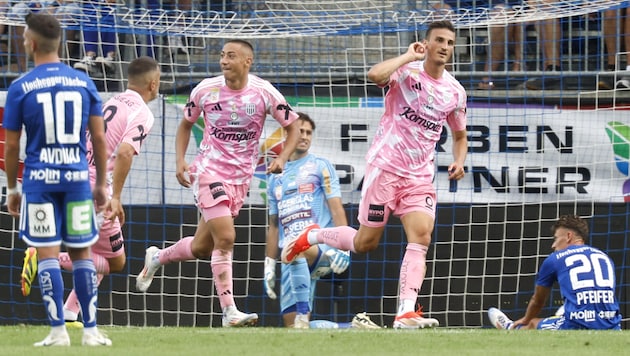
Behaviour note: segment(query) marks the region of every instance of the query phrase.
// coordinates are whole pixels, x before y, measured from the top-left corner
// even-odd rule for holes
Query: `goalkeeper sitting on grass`
[[[309,153],[315,124],[309,116],[303,113],[298,113],[300,136],[297,146],[286,165],[284,172],[270,176],[268,189],[269,223],[266,245],[265,272],[265,287],[267,295],[272,299],[276,299],[275,287],[276,269],[276,260],[279,248],[283,247],[287,241],[296,238],[305,226],[315,223],[325,226],[347,226],[346,214],[342,204],[338,177],[332,164],[327,160]],[[319,278],[332,272],[339,274],[346,270],[350,262],[350,253],[322,244],[312,246],[292,262],[281,266],[281,296],[280,304],[285,327],[310,328],[309,322],[316,282]],[[362,312],[353,321],[355,327],[379,328]],[[338,327],[337,323],[330,323],[330,327]]]

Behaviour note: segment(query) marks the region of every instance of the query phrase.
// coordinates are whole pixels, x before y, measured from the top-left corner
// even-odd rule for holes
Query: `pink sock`
[[[232,290],[233,292],[232,263],[232,251],[214,249],[212,252],[211,263],[212,274],[213,273],[214,282],[222,309],[228,306],[235,305]]]
[[[96,272],[101,274],[108,275],[110,271],[109,267],[109,263],[107,259],[101,255],[92,252],[92,258],[95,266]],[[59,260],[61,268],[68,271],[72,271],[73,267],[72,266],[72,262],[67,252],[61,252],[59,256]]]
[[[80,311],[80,306],[76,293],[74,289],[72,289],[68,296],[64,305],[64,309],[73,312],[73,313],[78,315]],[[101,274],[97,274],[97,287],[101,282],[104,276]]]
[[[68,271],[72,271],[73,267],[72,262],[67,252],[61,252],[59,255],[59,259],[60,267],[64,270]]]
[[[193,254],[191,246],[193,241],[194,236],[189,236],[180,240],[173,245],[160,251],[158,259],[161,265],[164,265],[169,263],[176,262],[187,261],[196,259]]]
[[[109,262],[104,256],[92,252],[91,255],[92,255],[92,259],[94,263],[97,274],[101,275],[107,275],[110,273],[110,269]]]
[[[414,243],[408,243],[402,262],[400,272],[400,285],[399,298],[401,301],[406,300],[411,300],[416,301],[424,279],[426,271],[426,255],[429,247]]]
[[[78,315],[80,311],[80,306],[76,293],[74,289],[72,289],[65,302],[64,307],[65,310],[68,310]]]
[[[319,243],[324,243],[330,246],[343,250],[348,250],[356,253],[354,246],[354,238],[357,232],[355,229],[348,226],[338,226],[340,227],[327,228],[316,230],[314,233],[316,237],[316,241],[309,240],[312,244]]]

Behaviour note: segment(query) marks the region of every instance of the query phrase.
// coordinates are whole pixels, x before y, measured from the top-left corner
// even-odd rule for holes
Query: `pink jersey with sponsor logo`
[[[429,181],[433,181],[435,147],[440,137],[443,125],[447,123],[453,132],[466,129],[466,104],[467,98],[464,88],[447,70],[440,79],[431,78],[424,70],[424,62],[416,61],[402,66],[391,75],[388,85],[389,89],[385,97],[385,111],[381,119],[371,146],[366,156],[368,163],[403,177],[423,179]]]
[[[124,142],[130,145],[134,148],[136,155],[140,152],[141,146],[154,124],[154,115],[144,101],[140,94],[135,91],[129,89],[124,92],[114,96],[107,101],[103,106],[103,116],[105,124],[105,129],[107,153],[107,182],[111,187],[113,170],[115,164],[116,152],[119,145]],[[90,164],[90,179],[93,184],[96,178],[96,171],[92,155],[92,144],[90,139],[87,143],[88,152],[87,157]]]
[[[205,79],[194,88],[184,110],[184,119],[195,123],[202,114],[205,126],[202,141],[197,155],[190,167],[191,174],[196,175],[206,173],[219,177],[226,183],[235,184],[249,184],[258,159],[259,149],[258,144],[267,114],[271,115],[283,127],[288,126],[299,116],[291,110],[282,94],[267,81],[250,74],[245,88],[235,91],[226,86],[224,76]]]

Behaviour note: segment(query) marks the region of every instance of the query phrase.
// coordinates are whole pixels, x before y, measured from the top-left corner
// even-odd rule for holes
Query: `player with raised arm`
[[[615,296],[616,277],[614,264],[610,257],[602,251],[587,244],[589,229],[586,221],[575,215],[562,215],[551,228],[554,239],[552,245],[554,251],[543,262],[537,275],[535,291],[528,304],[525,316],[515,321],[510,320],[503,312],[493,306],[488,311],[488,316],[493,326],[499,329],[527,329],[560,330],[592,329],[599,330],[621,330],[621,316],[619,306]],[[563,300],[563,307],[553,316],[541,319],[539,315],[550,295],[554,282],[558,283]]]
[[[223,76],[205,79],[194,88],[184,110],[184,118],[179,125],[176,137],[176,177],[183,187],[192,187],[196,204],[202,214],[194,236],[185,237],[170,247],[161,250],[154,246],[149,247],[146,252],[144,269],[137,275],[136,288],[140,291],[147,291],[156,271],[164,264],[210,257],[214,283],[223,312],[222,325],[225,327],[251,325],[258,321],[257,314],[240,312],[236,307],[233,294],[232,255],[236,232],[233,220],[237,215],[245,200],[258,158],[258,145],[267,114],[271,115],[288,133],[283,151],[268,165],[268,172],[280,173],[296,146],[300,135],[297,117],[279,91],[267,81],[249,73],[253,63],[254,53],[252,45],[244,40],[229,40],[224,44],[220,61]],[[196,157],[190,167],[185,159],[192,128],[202,114],[205,126],[202,140]]]
[[[105,274],[121,272],[126,264],[124,241],[121,227],[124,223],[125,217],[121,199],[124,184],[131,168],[134,156],[140,153],[142,144],[149,134],[154,124],[154,116],[147,104],[158,96],[160,85],[160,64],[151,57],[139,57],[130,62],[127,71],[128,85],[126,91],[110,98],[103,106],[107,152],[107,181],[110,198],[106,211],[117,219],[105,220],[99,231],[99,240],[91,247],[92,255],[98,276],[97,285]],[[30,247],[26,252],[22,276],[23,295],[29,295],[30,286],[36,275],[36,250]],[[80,326],[77,320],[80,308],[75,290],[71,290],[64,306],[64,317],[69,326]],[[96,174],[92,146],[89,141],[87,155],[89,164],[91,182],[95,184]],[[72,271],[72,262],[67,253],[62,252],[59,259],[62,269]]]
[[[373,66],[368,73],[369,79],[381,87],[389,87],[385,100],[385,110],[366,158],[367,163],[358,218],[360,225],[358,231],[350,227],[319,228],[316,224],[309,226],[294,243],[285,246],[282,253],[283,262],[289,262],[313,244],[322,243],[356,253],[365,253],[377,248],[390,214],[400,216],[407,238],[407,244],[400,271],[399,308],[393,324],[393,328],[419,328],[439,326],[437,319],[423,317],[421,310],[414,310],[426,271],[426,258],[434,225],[436,205],[436,194],[433,186],[435,146],[439,140],[445,123],[451,128],[453,140],[452,149],[454,160],[448,167],[448,179],[459,180],[464,176],[464,162],[467,154],[466,111],[467,96],[463,87],[445,68],[453,53],[455,42],[455,29],[450,21],[437,21],[429,24],[424,42],[411,43],[404,54],[384,61]]]
[[[42,12],[26,16],[26,28],[23,35],[25,51],[35,64],[35,68],[14,81],[8,89],[3,126],[6,131],[5,156],[7,183],[7,204],[10,215],[20,218],[20,236],[25,243],[36,248],[39,256],[38,273],[42,296],[51,328],[49,335],[33,346],[70,346],[70,339],[64,322],[63,309],[64,284],[59,261],[61,243],[65,245],[73,264],[73,281],[85,320],[82,344],[91,346],[112,345],[111,341],[97,330],[97,274],[89,249],[98,238],[95,214],[104,208],[107,202],[106,175],[106,148],[101,99],[91,79],[61,62],[58,53],[61,37],[61,26],[54,16]],[[26,134],[26,157],[24,161],[22,195],[17,188],[17,175],[22,127]],[[91,137],[96,178],[93,190],[90,185],[87,154],[87,129]]]
[[[339,180],[333,165],[327,160],[309,153],[315,128],[315,122],[306,113],[298,113],[300,126],[300,139],[296,148],[282,173],[270,175],[268,189],[269,225],[266,243],[265,272],[265,290],[270,299],[276,299],[275,287],[276,269],[276,261],[279,251],[287,241],[297,238],[298,234],[307,226],[314,223],[324,226],[347,226],[346,214],[342,203]],[[289,264],[281,264],[281,284],[280,303],[285,327],[309,328],[309,321],[317,280],[331,272],[342,273],[349,267],[350,257],[348,252],[339,250],[323,244],[312,246]]]

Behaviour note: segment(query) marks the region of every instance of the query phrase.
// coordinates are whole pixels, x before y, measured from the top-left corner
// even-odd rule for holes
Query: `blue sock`
[[[92,260],[90,259],[73,261],[73,274],[74,288],[81,307],[81,311],[84,324],[84,327],[89,328],[96,326],[97,298],[97,277],[95,268]]]
[[[291,280],[292,292],[296,300],[296,311],[300,314],[306,314],[310,312],[309,302],[310,292],[310,274],[307,262],[305,258],[299,258],[289,265],[289,272],[291,276]]]
[[[38,275],[40,286],[41,294],[45,305],[45,309],[51,326],[60,326],[65,325],[65,322],[63,314],[63,303],[64,287],[59,260],[55,258],[38,260]]]

